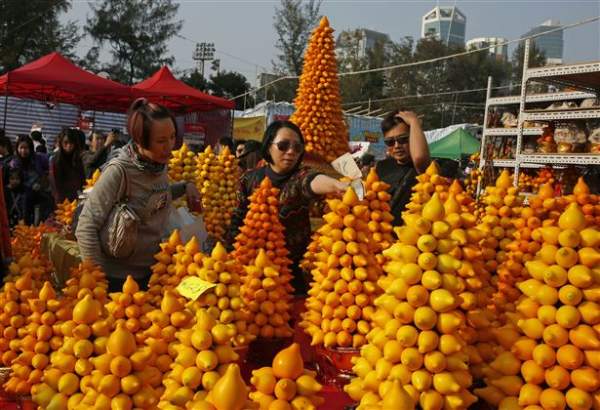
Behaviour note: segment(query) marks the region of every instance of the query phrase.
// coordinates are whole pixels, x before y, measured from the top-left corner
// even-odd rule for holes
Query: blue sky
[[[435,5],[456,5],[467,17],[466,37],[499,36],[509,39],[517,38],[546,19],[560,20],[563,25],[600,15],[600,0],[504,0],[484,1],[457,0],[450,2],[441,2],[422,0],[324,0],[320,12],[327,16],[336,32],[346,29],[362,27],[388,33],[393,41],[409,35],[419,39],[421,17]],[[253,83],[257,72],[271,70],[271,61],[278,52],[275,48],[276,34],[273,25],[274,10],[279,4],[279,0],[236,0],[181,0],[178,16],[184,20],[182,35],[195,41],[214,42],[217,50],[216,57],[220,59],[222,69],[240,71]],[[564,59],[566,63],[600,60],[600,22],[596,22],[564,31]],[[170,42],[170,52],[176,57],[175,68],[188,69],[195,65],[191,57],[194,47],[193,42],[178,38]],[[75,1],[65,18],[78,21],[81,27],[85,24],[85,16],[91,12],[87,1]],[[82,55],[93,44],[90,38],[84,38],[79,48]]]

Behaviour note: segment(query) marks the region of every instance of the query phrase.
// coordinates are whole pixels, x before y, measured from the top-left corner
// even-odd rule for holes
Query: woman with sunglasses
[[[307,294],[308,284],[300,268],[299,263],[310,241],[311,232],[309,214],[309,204],[319,196],[334,193],[339,194],[344,192],[348,184],[301,166],[302,159],[304,152],[304,142],[301,131],[294,123],[287,121],[275,121],[268,126],[264,135],[261,153],[267,165],[249,171],[241,177],[238,195],[239,205],[233,213],[231,227],[227,235],[226,242],[231,247],[238,233],[248,209],[250,195],[260,184],[264,178],[269,178],[275,187],[280,189],[279,199],[280,203],[280,220],[285,228],[286,242],[292,262],[292,269],[294,277],[292,281],[296,294]]]

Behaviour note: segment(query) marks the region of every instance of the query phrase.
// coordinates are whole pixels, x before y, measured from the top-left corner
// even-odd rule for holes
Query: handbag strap
[[[131,188],[125,167],[117,162],[115,162],[115,165],[119,167],[123,173],[124,178],[125,182],[125,197],[120,201],[126,203],[128,202],[130,197],[131,197]]]

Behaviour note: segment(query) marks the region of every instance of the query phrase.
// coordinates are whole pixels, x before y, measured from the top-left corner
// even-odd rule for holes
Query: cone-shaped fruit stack
[[[393,242],[394,238],[392,233],[393,229],[391,224],[393,217],[390,212],[391,208],[389,202],[391,198],[387,190],[389,186],[380,180],[374,168],[371,169],[364,182],[366,189],[365,199],[369,208],[369,215],[368,228],[371,233],[376,250],[377,256],[383,250],[388,248]],[[310,272],[315,268],[314,264],[321,249],[320,244],[320,236],[325,235],[329,232],[331,228],[323,224],[313,235],[309,245],[301,263],[302,270]]]
[[[222,240],[225,233],[228,229],[231,221],[231,216],[236,205],[237,188],[240,171],[235,156],[230,152],[228,147],[225,147],[215,160],[210,163],[208,174],[208,183],[204,181],[202,199],[203,215],[207,230],[212,236],[218,240]]]
[[[559,214],[556,210],[560,206],[554,197],[554,190],[551,184],[542,184],[539,189],[538,195],[529,197],[529,206],[523,206],[519,213],[513,212],[512,222],[514,229],[512,235],[513,240],[506,245],[506,252],[500,254],[496,282],[497,291],[494,295],[494,306],[497,312],[514,311],[514,302],[521,296],[521,292],[516,288],[516,283],[528,279],[529,275],[524,265],[528,261],[532,260],[540,247],[540,243],[532,239],[532,232],[543,224],[553,224],[558,218]]]
[[[428,202],[433,194],[437,192],[443,202],[447,195],[448,189],[450,182],[447,178],[441,176],[438,164],[434,161],[432,161],[424,173],[421,174],[416,177],[417,182],[412,188],[411,201],[406,205],[406,209],[405,213],[411,213],[420,214],[423,205]]]
[[[216,159],[216,155],[213,151],[212,147],[208,145],[203,152],[199,153],[196,157],[196,171],[195,175],[196,181],[196,185],[201,194],[204,195],[207,193],[206,188],[210,183],[210,170],[211,166],[215,163]]]
[[[193,181],[195,177],[195,165],[194,152],[190,150],[184,142],[179,150],[173,150],[168,166],[168,176],[173,181]]]
[[[0,336],[0,352],[2,365],[7,367],[11,365],[12,361],[20,354],[22,341],[29,333],[25,327],[26,322],[32,313],[32,309],[28,301],[36,299],[37,289],[33,280],[30,272],[25,272],[15,281],[7,281],[4,285],[2,292],[0,294],[0,303],[2,307],[2,313],[0,313],[0,324],[3,330]],[[19,268],[23,268],[23,258],[19,262]]]
[[[598,404],[600,389],[600,334],[597,329],[600,322],[599,294],[600,284],[600,231],[594,226],[586,227],[586,219],[579,206],[573,202],[561,215],[557,225],[540,228],[540,235],[533,235],[543,242],[535,260],[525,263],[531,278],[517,285],[524,295],[519,304],[527,304],[532,308],[519,310],[523,317],[516,323],[524,336],[520,340],[527,355],[523,360],[528,359],[521,368],[521,374],[526,383],[521,389],[519,395],[519,405],[538,405],[545,409],[563,408],[588,409]]]
[[[178,281],[174,274],[177,269],[177,265],[174,261],[174,257],[176,253],[180,253],[184,251],[184,247],[179,236],[179,232],[176,228],[166,241],[160,244],[161,251],[154,255],[157,262],[151,266],[152,274],[149,280],[149,288],[148,293],[152,295],[151,301],[157,308],[160,304],[163,291],[169,289],[173,289]]]
[[[290,315],[290,304],[292,288],[290,284],[291,275],[287,273],[282,273],[278,268],[269,258],[264,250],[260,249],[256,258],[252,264],[244,267],[245,273],[242,278],[241,294],[244,304],[242,310],[243,316],[247,323],[247,330],[250,335],[263,338],[283,338],[291,336],[293,332],[289,325]]]
[[[368,228],[372,235],[373,242],[376,246],[377,252],[378,253],[392,245],[394,238],[392,232],[392,222],[394,218],[391,212],[391,208],[390,204],[391,196],[387,191],[389,189],[389,185],[379,179],[374,167],[372,167],[367,176],[365,182],[366,193],[365,198],[368,202],[368,206],[370,211],[369,216]]]
[[[205,408],[200,406],[207,398],[209,391],[215,389],[221,376],[225,374],[231,364],[237,360],[238,356],[231,347],[233,332],[228,326],[216,322],[206,310],[202,309],[196,313],[195,322],[191,327],[179,330],[176,335],[177,341],[168,348],[177,354],[170,371],[163,380],[164,390],[158,408],[165,409]],[[233,399],[243,402],[242,396],[223,397],[219,394],[218,399]]]
[[[149,328],[152,324],[151,319],[145,315],[154,309],[148,302],[150,298],[149,294],[140,290],[136,281],[129,275],[123,285],[122,292],[112,293],[110,295],[111,301],[105,305],[110,317],[117,320],[122,319],[125,324],[125,328],[134,334],[138,344],[142,344],[145,339],[145,330]]]
[[[55,213],[56,219],[59,224],[65,227],[71,226],[74,212],[77,206],[77,200],[70,201],[66,198],[63,202],[58,204]]]
[[[304,64],[296,97],[294,101],[296,109],[290,120],[299,126],[306,141],[306,151],[314,153],[329,162],[348,151],[348,130],[343,115],[341,104],[333,30],[330,26],[327,18],[323,17],[318,26],[313,32],[304,57]]]
[[[25,256],[34,261],[39,258],[45,265],[47,263],[41,254],[41,244],[42,236],[46,233],[56,232],[56,229],[49,225],[43,224],[36,226],[25,225],[20,223],[13,228],[11,238],[11,247],[13,260],[19,260]],[[9,279],[17,279],[17,277],[11,276]],[[48,279],[41,279],[43,281]],[[13,274],[11,269],[11,275]]]
[[[293,344],[277,353],[273,360],[272,367],[263,367],[252,372],[251,383],[255,390],[250,394],[250,398],[259,405],[259,410],[268,410],[272,408],[315,409],[325,401],[318,395],[322,387],[315,379],[316,373],[304,369],[304,363],[300,351],[300,347],[297,343]]]
[[[288,257],[289,252],[286,248],[284,228],[279,219],[279,189],[273,187],[269,178],[265,177],[258,188],[251,194],[249,208],[240,231],[235,240],[233,255],[244,266],[249,265],[254,262],[260,249],[264,249],[268,258],[276,267],[277,271],[283,274],[289,273],[291,261]]]
[[[241,277],[243,273],[241,265],[232,257],[228,255],[221,243],[217,242],[210,256],[203,256],[200,266],[193,263],[188,267],[188,274],[196,275],[205,281],[216,284],[216,286],[202,294],[199,299],[190,305],[193,312],[205,307],[215,320],[230,327],[235,331],[233,340],[235,345],[247,345],[252,337],[247,332],[247,325],[244,314],[242,311],[243,301],[241,297]]]
[[[386,393],[391,387],[394,380],[399,380],[412,400],[419,403],[424,410],[441,409],[466,409],[477,399],[468,392],[472,379],[468,369],[469,357],[466,352],[465,343],[461,335],[466,330],[466,320],[459,307],[463,301],[460,294],[465,288],[465,282],[458,274],[463,264],[452,254],[456,247],[449,238],[453,235],[451,225],[445,221],[445,209],[436,193],[423,207],[420,215],[405,218],[407,224],[399,241],[383,253],[390,260],[383,268],[389,274],[378,281],[385,293],[376,299],[377,310],[372,317],[374,327],[367,336],[369,343],[361,349],[361,356],[355,360],[353,370],[359,376],[344,388],[352,398],[361,402],[360,408],[365,409],[386,399]]]
[[[313,280],[306,303],[307,311],[302,315],[303,319],[301,325],[312,338],[312,344],[328,347],[360,347],[366,343],[365,335],[370,331],[369,319],[374,309],[372,304],[381,291],[376,282],[382,272],[375,258],[378,248],[375,244],[369,226],[371,219],[367,200],[360,201],[353,189],[349,186],[342,199],[327,200],[331,211],[324,216],[325,224],[320,229],[322,235],[319,239],[321,251],[318,255],[312,272]]]
[[[27,325],[25,326],[25,320],[18,314],[14,315],[11,321],[12,325],[19,325],[17,329],[19,333],[26,333],[20,340],[16,339],[9,344],[11,348],[18,347],[18,349],[10,351],[15,357],[11,365],[11,375],[4,387],[6,391],[13,394],[28,395],[32,386],[41,382],[44,368],[48,365],[49,360],[46,354],[50,348],[49,342],[53,335],[52,325],[57,321],[54,312],[50,311],[50,307],[54,309],[59,306],[56,300],[56,294],[49,282],[45,282],[42,289],[36,297],[28,300],[31,313],[26,319]],[[9,310],[14,309],[13,302],[9,302]],[[49,307],[46,302],[50,302]]]

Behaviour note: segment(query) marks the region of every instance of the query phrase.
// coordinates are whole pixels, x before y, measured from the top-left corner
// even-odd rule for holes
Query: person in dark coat
[[[63,202],[66,199],[71,201],[77,198],[85,182],[84,168],[81,156],[81,151],[79,133],[77,130],[69,128],[62,131],[59,135],[57,140],[58,146],[58,152],[53,157],[50,166],[50,174],[54,198],[57,203]]]
[[[381,180],[390,185],[389,192],[392,196],[391,203],[392,213],[394,217],[393,225],[398,225],[402,224],[401,215],[410,200],[412,187],[417,183],[416,176],[425,171],[431,161],[427,142],[421,127],[421,122],[415,113],[408,111],[399,111],[389,114],[381,123],[381,127],[387,149],[387,158],[376,163],[376,171]]]

